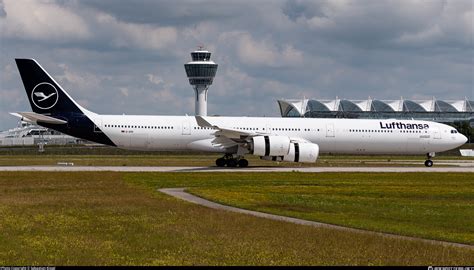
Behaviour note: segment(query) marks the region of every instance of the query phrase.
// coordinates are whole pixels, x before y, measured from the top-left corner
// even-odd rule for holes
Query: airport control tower
[[[207,94],[208,88],[212,83],[217,71],[218,65],[210,60],[211,54],[209,51],[203,49],[203,47],[199,47],[198,50],[191,52],[192,61],[184,65],[186,73],[190,83],[193,87],[195,91],[195,115],[206,116],[207,114]]]

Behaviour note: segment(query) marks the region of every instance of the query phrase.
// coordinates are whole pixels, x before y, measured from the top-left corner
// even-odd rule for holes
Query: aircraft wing
[[[203,117],[201,116],[195,116],[197,122],[199,126],[204,127],[208,127],[216,129],[215,136],[218,137],[224,137],[236,142],[241,142],[245,141],[245,138],[257,136],[266,134],[268,133],[258,132],[251,132],[240,130],[225,127],[221,127],[217,125],[212,124]]]
[[[221,127],[217,125],[214,125],[207,120],[201,116],[195,116],[197,122],[199,126],[212,128],[217,130],[215,133],[216,139],[214,140],[223,142],[230,141],[236,143],[243,143],[247,142],[247,139],[256,136],[271,135],[271,133],[265,132],[252,132],[234,129],[225,127]],[[293,143],[311,143],[307,139],[296,137],[289,137],[290,141]]]
[[[9,113],[12,115],[20,118],[24,121],[32,123],[43,122],[43,123],[56,124],[65,124],[68,122],[67,121],[37,113],[31,112],[20,112],[16,113]]]

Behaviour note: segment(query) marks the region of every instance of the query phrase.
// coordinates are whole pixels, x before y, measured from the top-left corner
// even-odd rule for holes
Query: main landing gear
[[[425,166],[428,167],[432,167],[433,165],[433,161],[430,159],[435,156],[435,153],[427,153],[426,155],[427,159],[424,163]]]
[[[224,166],[231,167],[237,167],[237,166],[242,168],[248,166],[248,162],[246,159],[242,158],[234,158],[232,154],[226,154],[225,156],[216,160],[216,166],[221,167],[226,167]]]

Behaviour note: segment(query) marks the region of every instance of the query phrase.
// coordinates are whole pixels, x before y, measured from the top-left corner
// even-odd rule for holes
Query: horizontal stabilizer
[[[24,121],[32,123],[36,123],[40,122],[52,124],[65,124],[68,122],[67,121],[52,117],[32,112],[20,112],[16,113],[9,113],[14,116],[19,117]]]

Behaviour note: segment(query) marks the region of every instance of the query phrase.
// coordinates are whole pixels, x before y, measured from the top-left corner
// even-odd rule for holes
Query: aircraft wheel
[[[248,161],[245,159],[240,159],[238,162],[238,166],[242,168],[247,167],[248,165]]]
[[[220,158],[216,159],[216,165],[219,167],[224,167],[226,164],[226,160],[223,158]]]
[[[426,167],[432,167],[433,165],[433,161],[429,160],[426,160],[424,164]]]
[[[236,167],[237,165],[237,160],[235,159],[228,159],[227,162],[227,167]]]

